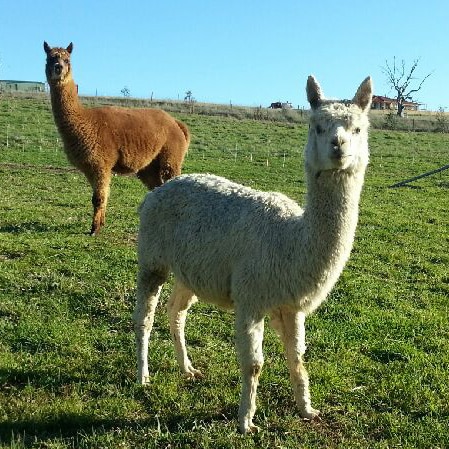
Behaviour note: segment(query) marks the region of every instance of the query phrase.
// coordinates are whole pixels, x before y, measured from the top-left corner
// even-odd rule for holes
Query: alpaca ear
[[[48,54],[51,50],[51,48],[45,40],[43,46],[44,47],[44,51]]]
[[[73,49],[73,43],[71,42],[66,49],[66,51],[70,54],[72,53]]]
[[[361,84],[358,89],[354,97],[353,102],[359,106],[364,112],[369,109],[371,105],[373,89],[373,84],[371,79],[372,78],[368,76]]]
[[[321,101],[324,97],[320,86],[314,76],[310,75],[307,80],[306,93],[307,91],[307,98],[312,108],[315,109],[319,106]]]

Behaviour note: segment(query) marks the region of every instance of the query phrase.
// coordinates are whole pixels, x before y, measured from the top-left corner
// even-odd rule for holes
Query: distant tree
[[[195,100],[192,94],[192,91],[190,90],[188,90],[185,94],[184,100],[190,103],[194,102]]]
[[[435,130],[437,131],[446,133],[449,132],[449,123],[448,116],[447,116],[443,107],[440,107],[437,113],[436,114],[435,120],[436,122],[436,126]]]
[[[420,82],[418,78],[414,77],[414,73],[419,63],[419,59],[416,59],[411,66],[410,70],[406,70],[406,65],[404,60],[402,60],[400,65],[396,63],[396,59],[394,56],[392,66],[387,60],[385,65],[382,69],[387,78],[390,87],[394,89],[396,93],[397,107],[397,115],[402,117],[405,106],[403,105],[407,101],[413,101],[413,94],[419,91],[425,81],[432,73],[427,74]],[[419,84],[414,88],[410,85],[413,83]]]
[[[125,98],[129,98],[130,96],[130,90],[126,85],[121,91],[121,92]]]

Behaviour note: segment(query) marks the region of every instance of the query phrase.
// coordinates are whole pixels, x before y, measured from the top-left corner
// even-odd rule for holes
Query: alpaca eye
[[[353,130],[353,134],[359,134],[361,131],[362,130],[358,127]]]

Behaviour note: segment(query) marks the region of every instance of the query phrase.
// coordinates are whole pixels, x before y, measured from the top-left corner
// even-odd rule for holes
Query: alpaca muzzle
[[[63,70],[63,68],[61,64],[60,63],[56,63],[54,67],[54,74],[58,76],[60,76]]]
[[[347,152],[349,148],[349,142],[342,133],[338,133],[331,141],[331,151],[330,155],[331,159],[338,161],[343,160],[347,156],[348,156]]]
[[[340,161],[344,157],[344,153],[341,148],[342,147],[336,146],[334,146],[332,150],[331,157],[332,159]]]
[[[344,146],[345,145],[340,142],[332,142],[331,145],[332,145],[331,154],[331,158],[334,159],[341,160],[345,155]]]

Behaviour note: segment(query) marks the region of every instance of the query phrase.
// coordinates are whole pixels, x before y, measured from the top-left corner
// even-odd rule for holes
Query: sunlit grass
[[[0,448],[98,448],[103,447],[256,448],[295,447],[352,448],[440,448],[449,447],[449,342],[448,301],[449,296],[448,171],[421,180],[401,189],[388,189],[392,183],[447,164],[447,137],[441,134],[371,131],[371,159],[361,203],[359,227],[351,260],[327,302],[307,322],[307,359],[313,404],[322,411],[322,422],[305,423],[297,416],[280,342],[267,327],[264,347],[266,362],[262,374],[255,421],[263,430],[254,437],[239,436],[236,421],[239,392],[239,371],[233,345],[233,315],[200,303],[192,309],[187,324],[188,347],[194,363],[207,374],[201,382],[187,382],[178,373],[164,308],[170,286],[164,289],[150,346],[151,387],[144,389],[135,384],[135,352],[131,316],[135,296],[137,208],[146,190],[132,177],[113,178],[106,227],[95,239],[88,236],[91,214],[90,189],[84,177],[68,165],[61,148],[47,103],[20,100],[0,108]],[[307,126],[190,114],[178,115],[190,126],[193,137],[184,172],[212,172],[260,189],[282,191],[302,203],[305,191],[302,150],[306,139]],[[15,122],[14,129],[23,129],[20,139],[4,141],[6,125]]]

